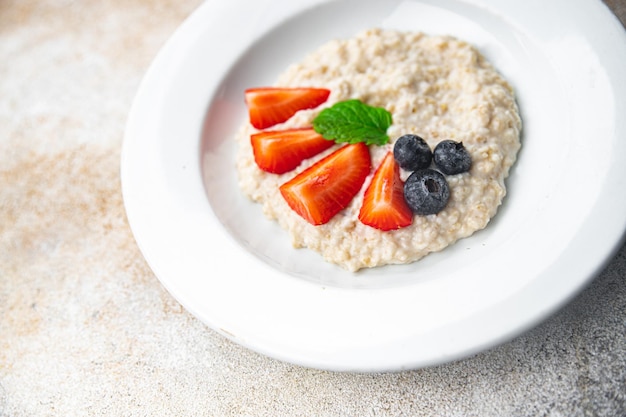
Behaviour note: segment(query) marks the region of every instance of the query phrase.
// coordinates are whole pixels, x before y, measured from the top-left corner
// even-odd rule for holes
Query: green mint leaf
[[[373,107],[355,99],[335,103],[332,107],[322,110],[316,118],[312,122],[314,130],[328,140],[333,140],[338,143],[352,143],[363,142],[367,145],[383,145],[389,142],[389,138],[386,132],[392,122],[392,116],[386,109],[378,107]]]

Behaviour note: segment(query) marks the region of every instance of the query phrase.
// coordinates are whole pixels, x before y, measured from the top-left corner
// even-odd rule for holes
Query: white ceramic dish
[[[626,225],[626,164],[621,160],[626,153],[626,110],[626,85],[622,70],[626,64],[626,36],[620,24],[600,1],[417,0],[263,1],[206,1],[187,19],[161,50],[142,82],[129,117],[122,155],[122,185],[128,219],[141,251],[161,282],[189,311],[224,336],[261,353],[299,365],[338,371],[393,371],[427,366],[462,358],[512,338],[547,317],[577,293],[594,277],[620,244]],[[411,265],[378,268],[353,274],[326,263],[317,254],[292,248],[285,232],[263,217],[259,206],[244,199],[236,185],[234,132],[246,117],[242,91],[247,87],[271,84],[284,67],[331,38],[352,36],[359,30],[376,26],[454,35],[475,44],[515,87],[524,123],[522,151],[508,181],[509,193],[498,215],[484,231]]]

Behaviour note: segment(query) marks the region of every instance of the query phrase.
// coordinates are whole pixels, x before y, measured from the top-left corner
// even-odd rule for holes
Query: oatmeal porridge
[[[439,251],[485,227],[496,213],[506,193],[505,182],[520,147],[521,122],[512,87],[472,45],[454,38],[371,28],[350,39],[330,41],[287,69],[276,81],[275,87],[319,87],[331,91],[325,103],[314,108],[301,110],[284,122],[272,127],[276,129],[302,128],[312,125],[314,119],[322,110],[342,101],[356,99],[371,106],[384,108],[391,114],[392,122],[387,131],[389,142],[383,146],[369,145],[372,169],[360,190],[347,206],[324,224],[313,225],[292,210],[279,190],[280,186],[322,158],[337,150],[343,144],[337,144],[304,161],[291,171],[279,174],[265,172],[256,165],[251,144],[251,135],[260,131],[247,122],[238,133],[237,167],[240,187],[247,196],[260,204],[265,215],[287,230],[295,248],[308,248],[319,253],[324,259],[351,271],[384,265],[414,262],[434,251]],[[415,214],[411,225],[394,230],[384,231],[363,224],[358,217],[365,190],[376,168],[392,149],[396,140],[406,134],[419,135],[433,150],[440,141],[451,140],[462,143],[471,156],[471,166],[468,172],[446,176],[449,187],[449,199],[444,208],[436,214],[422,215]],[[403,169],[399,172],[403,181],[411,174]]]

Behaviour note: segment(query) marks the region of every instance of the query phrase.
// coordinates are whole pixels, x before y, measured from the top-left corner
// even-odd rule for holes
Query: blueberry
[[[435,214],[441,211],[447,204],[450,195],[449,186],[443,174],[433,169],[429,168],[415,171],[408,177],[404,185],[404,194],[406,202],[413,212],[420,215],[424,215]]]
[[[417,135],[410,134],[406,134],[397,139],[393,149],[394,157],[399,166],[404,169],[409,171],[413,171],[426,168],[430,166],[432,159],[432,152],[426,141]]]
[[[437,144],[433,152],[433,159],[436,166],[441,172],[447,175],[453,175],[462,173],[468,171],[471,166],[471,156],[464,146],[462,142],[456,142],[452,140],[443,140]]]

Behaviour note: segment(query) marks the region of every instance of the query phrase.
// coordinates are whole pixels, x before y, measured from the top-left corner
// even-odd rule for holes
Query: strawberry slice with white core
[[[296,88],[264,87],[245,89],[245,99],[248,109],[250,123],[257,129],[262,130],[286,121],[299,111],[302,110],[315,108],[325,102],[328,98],[330,94],[330,90],[323,88],[314,88],[310,87]]]
[[[371,169],[371,160],[368,147],[363,143],[356,143],[343,146],[314,164],[280,187],[280,191],[286,201],[291,208],[308,222],[314,225],[320,225],[326,223],[342,210],[346,208],[360,190]]]
[[[413,213],[405,201],[404,192],[404,185],[400,175],[400,171],[399,166],[395,160],[392,152],[388,152],[385,156],[381,163],[375,172],[369,185],[365,192],[362,206],[359,215],[359,219],[362,223],[383,231],[395,230],[411,225],[413,220]]]
[[[271,130],[259,132],[251,135],[251,143],[255,160],[260,169],[267,172],[277,174],[282,174],[290,171],[294,169],[304,160],[312,157],[333,146],[335,141],[326,140],[312,128],[296,128],[292,129],[271,131]]]

